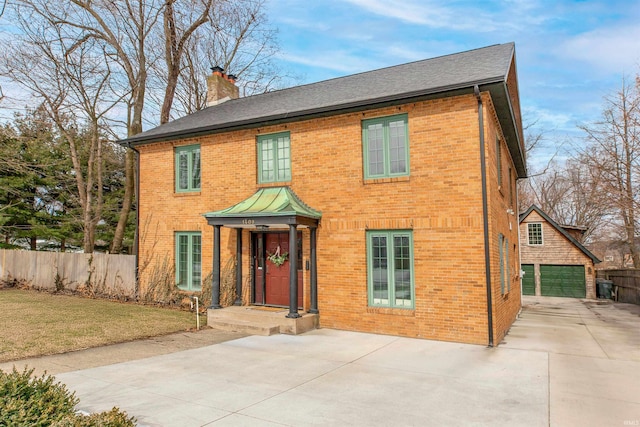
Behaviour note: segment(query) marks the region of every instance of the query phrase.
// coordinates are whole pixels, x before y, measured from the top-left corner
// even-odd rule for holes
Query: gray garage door
[[[570,297],[579,298],[585,298],[586,294],[585,279],[585,273],[584,266],[548,265],[540,265],[540,275],[541,295],[546,296]]]
[[[524,264],[520,266],[525,273],[522,279],[522,291],[523,295],[535,295],[535,284],[534,269],[534,265],[530,264]]]

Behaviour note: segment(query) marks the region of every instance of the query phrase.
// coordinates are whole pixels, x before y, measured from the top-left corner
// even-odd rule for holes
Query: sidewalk
[[[182,332],[146,339],[92,348],[61,354],[23,359],[16,361],[4,362],[0,363],[0,370],[9,371],[15,366],[17,370],[22,371],[25,367],[34,368],[34,374],[39,375],[45,373],[56,375],[67,372],[136,360],[212,345],[246,336],[245,334],[205,328],[197,332]]]

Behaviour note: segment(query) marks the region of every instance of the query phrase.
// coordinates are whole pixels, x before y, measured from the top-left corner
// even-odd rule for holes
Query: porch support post
[[[242,305],[242,234],[243,228],[237,228],[236,247],[236,299],[234,305],[238,306]]]
[[[317,269],[316,246],[316,235],[317,227],[311,227],[310,230],[310,308],[309,313],[315,314],[319,313],[318,307],[317,296]]]
[[[218,309],[222,308],[220,305],[220,248],[221,244],[220,243],[221,225],[214,225],[214,242],[213,255],[212,288],[212,298],[210,309]]]
[[[289,313],[285,316],[288,318],[297,318],[301,317],[298,311],[298,281],[297,262],[298,258],[297,251],[297,230],[295,224],[289,224],[289,273],[290,277],[289,283],[290,287],[289,292]]]

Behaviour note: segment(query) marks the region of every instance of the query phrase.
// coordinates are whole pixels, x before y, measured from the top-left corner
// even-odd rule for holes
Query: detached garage
[[[560,226],[534,204],[524,213],[520,215],[520,222],[521,268],[524,273],[522,280],[522,290],[524,295],[532,295],[583,298],[595,298],[595,264],[601,261],[596,257],[576,239],[581,233],[580,227],[566,226]]]

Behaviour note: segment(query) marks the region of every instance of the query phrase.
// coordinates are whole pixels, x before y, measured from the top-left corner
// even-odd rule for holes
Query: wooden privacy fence
[[[598,276],[612,281],[613,283],[617,301],[636,304],[640,305],[640,270],[632,269],[624,269],[622,270],[602,270],[598,271]]]
[[[19,281],[39,289],[61,290],[65,289],[74,290],[81,288],[91,293],[134,298],[136,292],[135,255],[120,255],[97,253],[92,254],[13,250],[0,250],[0,281]]]

